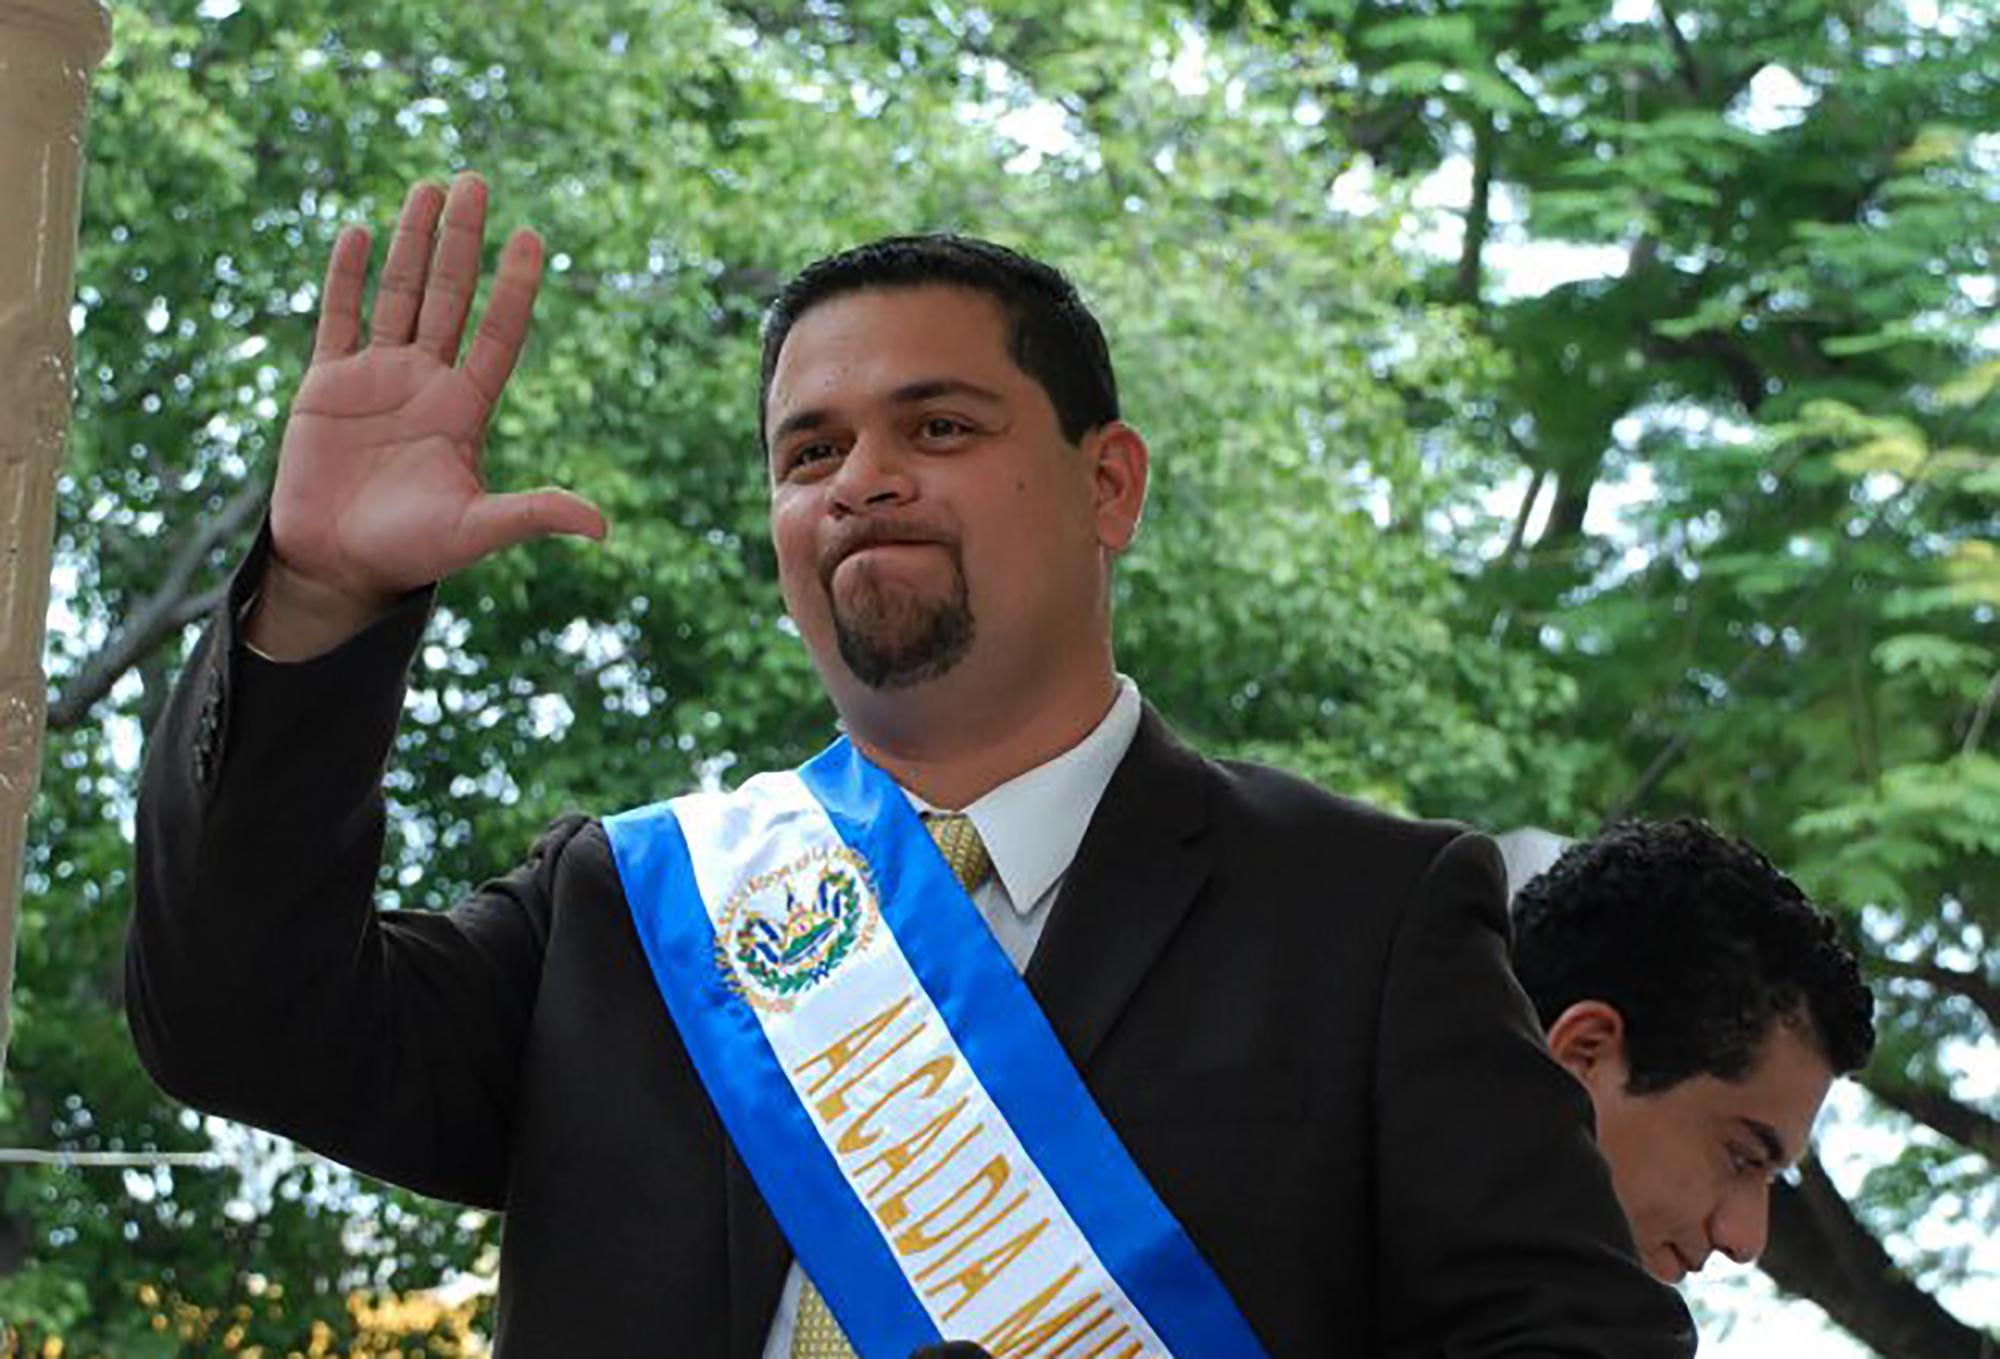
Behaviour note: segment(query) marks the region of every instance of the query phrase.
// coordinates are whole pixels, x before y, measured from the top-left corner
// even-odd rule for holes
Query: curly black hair
[[[1578,1001],[1595,1000],[1614,1006],[1625,1020],[1630,1093],[1656,1093],[1701,1073],[1732,1081],[1743,1077],[1774,1020],[1804,1021],[1808,1037],[1839,1073],[1864,1066],[1874,1046],[1873,999],[1834,923],[1758,850],[1691,817],[1659,822],[1626,821],[1566,850],[1554,866],[1521,888],[1514,906],[1514,969],[1546,1028]]]

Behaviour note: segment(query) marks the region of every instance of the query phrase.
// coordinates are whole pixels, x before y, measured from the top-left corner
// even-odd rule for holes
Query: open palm
[[[279,559],[292,572],[359,603],[379,601],[439,579],[513,543],[557,532],[602,537],[604,517],[587,502],[562,490],[490,495],[480,472],[486,428],[524,343],[540,277],[541,243],[530,231],[518,232],[508,241],[486,310],[463,363],[459,351],[479,275],[487,190],[477,176],[455,180],[448,197],[436,185],[420,184],[408,196],[382,273],[366,342],[362,342],[361,305],[371,244],[365,230],[344,231],[332,251],[312,362],[289,415],[272,502],[273,545]]]

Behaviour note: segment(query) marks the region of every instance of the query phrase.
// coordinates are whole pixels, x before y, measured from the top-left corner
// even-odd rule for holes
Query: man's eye
[[[1738,1175],[1763,1174],[1769,1169],[1762,1156],[1731,1144],[1727,1149],[1731,1170]]]
[[[787,464],[788,470],[797,470],[830,457],[834,451],[834,446],[827,442],[821,441],[800,446],[791,453]]]
[[[925,419],[922,424],[922,432],[927,438],[938,440],[954,438],[970,432],[970,426],[952,417],[932,416]]]

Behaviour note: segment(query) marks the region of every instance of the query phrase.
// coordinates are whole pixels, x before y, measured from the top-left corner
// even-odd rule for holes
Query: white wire
[[[89,1168],[143,1168],[166,1167],[212,1169],[227,1168],[231,1163],[218,1153],[126,1152],[58,1151],[19,1148],[0,1148],[0,1164],[19,1164]]]

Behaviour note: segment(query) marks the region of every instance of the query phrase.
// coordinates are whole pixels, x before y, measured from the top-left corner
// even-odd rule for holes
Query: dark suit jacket
[[[183,678],[150,747],[139,819],[138,901],[129,954],[128,1010],[143,1060],[165,1089],[192,1104],[285,1133],[349,1165],[429,1194],[504,1210],[499,1348],[505,1359],[576,1355],[756,1357],[772,1318],[790,1251],[724,1134],[652,983],[598,822],[576,816],[553,825],[524,864],[444,914],[377,912],[371,902],[383,827],[381,783],[426,605],[421,596],[332,654],[290,667],[242,653],[229,622],[261,563],[253,558]],[[1674,1359],[1692,1352],[1692,1327],[1677,1297],[1642,1274],[1593,1144],[1585,1095],[1552,1061],[1507,967],[1500,859],[1488,840],[1447,825],[1399,820],[1267,769],[1199,758],[1150,713],[1093,819],[1026,977],[1129,1152],[1223,1278],[1272,1356],[1607,1356]]]

